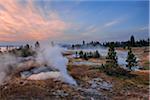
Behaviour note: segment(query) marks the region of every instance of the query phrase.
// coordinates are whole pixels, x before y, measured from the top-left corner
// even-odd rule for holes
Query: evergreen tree
[[[72,46],[72,49],[76,48],[75,47],[74,43]]]
[[[107,55],[106,60],[107,58],[106,64],[107,66],[116,67],[118,66],[116,53],[114,47],[114,42],[111,42],[109,46],[108,54]]]
[[[29,44],[26,44],[24,48],[26,49],[30,49],[30,48]]]
[[[135,40],[133,34],[130,39],[130,46],[135,46]]]
[[[126,65],[131,71],[132,69],[133,66],[137,66],[137,63],[135,55],[133,54],[131,48],[129,48],[128,55],[126,61],[128,64]]]
[[[87,53],[83,53],[85,54],[83,56],[85,60],[88,60]]]
[[[75,56],[76,54],[76,58],[77,58],[78,52],[76,50]]]
[[[31,45],[27,44],[21,49],[21,56],[23,57],[27,57],[32,55],[31,51],[30,46]]]
[[[36,49],[40,47],[40,45],[38,41],[35,43],[35,47]]]
[[[85,41],[83,39],[83,45],[85,45]]]
[[[92,52],[90,50],[89,55],[89,57],[92,58],[93,56]]]
[[[96,58],[100,58],[100,55],[97,49],[94,53],[94,57]]]
[[[79,54],[80,58],[83,58],[83,51],[80,51]]]

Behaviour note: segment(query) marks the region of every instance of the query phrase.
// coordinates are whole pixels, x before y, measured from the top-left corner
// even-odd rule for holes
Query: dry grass
[[[0,87],[1,90],[0,95],[1,100],[17,100],[15,99],[24,100],[47,100],[51,99],[55,100],[66,99],[72,99],[72,98],[77,96],[80,94],[71,87],[69,85],[59,81],[56,81],[52,79],[47,80],[43,81],[35,81],[23,80],[19,78],[15,78],[17,79],[9,80],[12,82],[9,82],[6,84]],[[64,97],[60,95],[56,96],[54,93],[56,92],[54,91],[60,91],[58,90],[62,90],[65,91],[63,92],[69,94],[65,97]]]
[[[84,84],[85,86],[87,85],[87,81],[91,80],[92,78],[96,78],[98,77],[103,79],[104,80],[111,82],[113,85],[113,90],[111,91],[103,91],[103,93],[109,97],[114,100],[126,100],[127,98],[133,100],[131,99],[139,100],[148,99],[148,90],[149,82],[149,78],[147,74],[140,74],[136,72],[134,73],[130,73],[135,75],[135,77],[129,77],[131,78],[125,77],[115,77],[109,76],[104,73],[101,71],[97,69],[92,68],[89,66],[72,66],[70,72],[70,73],[75,79],[79,81],[80,84]]]
[[[15,77],[12,79],[4,85],[0,86],[0,98],[3,100],[38,100],[36,99],[40,100],[44,98],[44,100],[50,100],[48,99],[59,100],[70,100],[75,99],[82,100],[86,100],[86,95],[82,95],[81,91],[79,91],[75,89],[71,86],[62,82],[51,79],[43,81],[37,81],[25,80]],[[106,81],[108,81],[112,83],[113,87],[111,91],[101,90],[102,93],[110,99],[113,100],[124,100],[128,99],[132,100],[143,100],[143,99],[147,100],[148,98],[148,83],[149,81],[148,74],[146,73],[137,72],[131,73],[136,75],[136,77],[129,78],[125,77],[115,77],[109,76],[104,73],[98,69],[93,68],[90,66],[78,66],[70,65],[69,67],[70,71],[69,72],[77,81],[78,85],[82,86],[83,87],[88,88],[89,85],[88,82],[89,81],[94,78],[98,78],[98,77]],[[66,96],[64,97],[52,94],[58,90],[62,90],[69,95]]]

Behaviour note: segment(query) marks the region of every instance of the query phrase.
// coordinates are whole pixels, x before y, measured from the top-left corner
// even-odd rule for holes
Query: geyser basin
[[[1,64],[0,69],[0,76],[1,74],[0,80],[0,84],[7,80],[9,78],[10,78],[11,73],[15,74],[15,72],[18,76],[18,72],[20,74],[21,78],[30,79],[32,79],[33,77],[32,75],[34,75],[34,79],[41,80],[51,78],[56,78],[60,76],[61,76],[61,80],[67,83],[71,84],[76,85],[76,81],[69,75],[67,69],[68,59],[63,56],[62,54],[63,48],[62,48],[58,46],[52,46],[44,44],[45,45],[41,45],[40,48],[36,49],[31,48],[29,49],[33,49],[34,53],[35,52],[37,53],[33,56],[23,57],[18,56],[20,55],[12,55],[8,53],[1,55],[0,60]],[[41,77],[43,78],[35,78],[36,76]],[[47,66],[42,66],[45,65]],[[42,67],[37,67],[40,66]],[[55,70],[56,69],[58,70]]]
[[[41,67],[36,67],[26,70],[20,72],[20,74],[21,78],[29,80],[42,80],[53,79],[60,80],[64,82],[72,84],[73,85],[77,85],[74,83],[70,83],[70,82],[74,81],[66,74],[60,72],[62,71],[57,70],[57,69],[45,66],[39,66]]]

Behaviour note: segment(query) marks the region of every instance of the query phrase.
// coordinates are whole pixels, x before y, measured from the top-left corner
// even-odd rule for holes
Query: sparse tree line
[[[106,62],[104,65],[103,63],[101,67],[106,73],[111,75],[112,74],[118,74],[116,75],[121,74],[127,74],[127,73],[127,70],[124,69],[119,66],[118,63],[117,52],[115,50],[114,42],[111,42],[109,45],[108,53],[106,57]],[[128,71],[133,71],[132,70],[132,66],[133,67],[137,66],[137,60],[134,54],[133,53],[131,48],[129,46],[128,50],[128,54],[126,59],[127,65],[125,66],[129,69]],[[92,52],[84,52],[82,51],[76,52],[76,58],[81,58],[87,60],[91,58],[100,58],[101,56],[99,52],[98,51],[97,49],[96,51]]]
[[[34,51],[35,48],[36,51],[39,47],[40,49],[40,45],[38,41],[35,43],[35,46],[33,50],[33,48],[33,47],[28,44],[24,45],[26,46],[21,46],[18,50],[22,51],[21,52],[21,55],[20,56],[24,57],[33,56],[37,53]]]
[[[73,44],[71,47],[71,48],[75,49],[73,48],[78,48],[87,47],[88,45],[88,47],[92,46],[93,47],[102,46],[102,44],[100,42],[96,41],[92,41],[88,43],[85,43],[85,41],[83,41],[82,44]]]
[[[135,39],[133,35],[129,38],[131,39],[127,41],[117,42],[119,41],[114,42],[114,47],[124,47],[122,48],[131,47],[142,47],[149,46],[150,40],[149,42],[149,38],[145,40],[143,39],[144,40],[139,40],[135,41]],[[102,44],[104,45],[102,46],[109,47],[109,44],[112,42],[107,42]]]
[[[149,46],[150,40],[149,42],[149,38],[147,39],[138,40],[136,41],[133,35],[132,35],[128,41],[123,41],[119,42],[119,41],[114,42],[114,47],[124,47],[122,48],[131,47],[140,47]],[[73,49],[76,48],[80,48],[89,47],[87,46],[91,47],[89,46],[95,47],[100,46],[109,47],[109,46],[111,42],[109,42],[101,43],[97,41],[92,41],[88,43],[84,43],[86,42],[84,40],[82,44],[74,44],[70,47]]]
[[[96,41],[92,41],[88,43],[84,43],[86,42],[84,40],[82,44],[73,44],[71,47],[72,49],[77,48],[92,47],[103,46],[100,42]]]
[[[90,58],[100,58],[101,56],[99,52],[98,51],[98,50],[91,52],[92,51],[88,52],[83,52],[82,50],[78,52],[76,50],[76,58],[82,58],[86,60],[88,60]]]
[[[38,41],[34,44],[36,45],[33,47],[28,44],[24,45],[26,46],[21,46],[18,48],[17,48],[10,50],[8,49],[7,51],[3,52],[1,52],[1,54],[5,53],[9,52],[8,53],[16,55],[14,56],[27,57],[36,55],[36,51],[34,50],[38,50],[36,49],[40,48],[40,45]]]

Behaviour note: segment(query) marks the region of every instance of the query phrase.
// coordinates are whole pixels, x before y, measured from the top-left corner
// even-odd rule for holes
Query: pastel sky
[[[77,0],[63,0],[65,1],[59,0],[0,0],[0,43],[4,43],[7,42],[11,43],[16,42],[26,42],[40,40],[50,40],[68,42],[72,42],[84,40],[89,41],[91,40],[106,41],[128,40],[131,35],[134,35],[138,39],[148,38],[149,26],[149,2],[145,0],[146,1],[137,1],[133,0],[127,1],[115,1],[109,0],[105,1],[99,0],[92,1],[84,0],[81,1]]]

